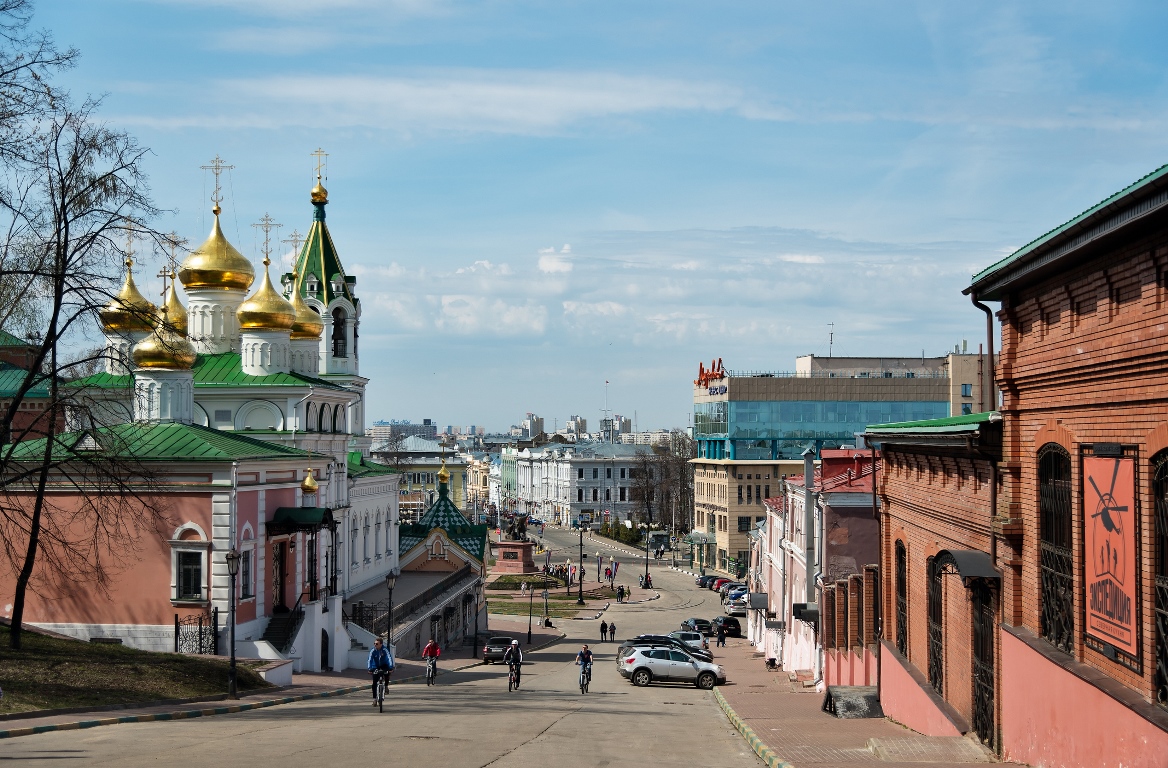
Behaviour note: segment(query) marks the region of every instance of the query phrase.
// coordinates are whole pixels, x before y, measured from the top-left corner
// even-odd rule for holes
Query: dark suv
[[[679,639],[665,635],[641,635],[632,639],[623,641],[617,650],[617,663],[619,667],[627,649],[636,646],[653,646],[668,647],[683,651],[703,661],[712,661],[713,655],[705,650],[695,649]]]
[[[741,637],[741,627],[738,619],[730,616],[718,616],[712,620],[712,631],[716,634],[718,626],[722,626],[725,630],[725,635],[733,637]]]

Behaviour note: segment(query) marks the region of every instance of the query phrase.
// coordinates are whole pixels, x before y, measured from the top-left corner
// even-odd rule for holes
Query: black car
[[[513,638],[504,636],[496,636],[489,639],[486,643],[483,649],[483,659],[485,663],[497,662],[501,662],[508,649],[511,647]]]
[[[706,650],[696,649],[691,647],[683,641],[667,635],[656,635],[646,634],[622,642],[618,649],[617,656],[618,667],[626,649],[636,646],[647,646],[651,645],[674,648],[685,652],[703,661],[712,661],[713,655]]]
[[[691,618],[681,622],[681,629],[700,632],[706,635],[710,635],[713,629],[710,621],[698,618]]]
[[[741,637],[741,627],[738,619],[730,616],[718,616],[712,620],[712,629],[715,635],[719,626],[723,627],[727,636],[736,637]]]
[[[695,585],[702,588],[708,588],[713,580],[719,577],[710,575],[709,575],[700,576],[695,579]]]

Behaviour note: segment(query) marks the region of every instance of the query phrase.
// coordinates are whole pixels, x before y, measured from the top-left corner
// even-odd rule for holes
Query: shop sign
[[[718,386],[713,386],[708,388],[708,395],[717,395],[726,394],[727,390],[727,385],[720,385]]]
[[[1083,457],[1084,487],[1084,536],[1086,599],[1086,633],[1096,639],[1134,656],[1138,656],[1138,631],[1136,611],[1137,571],[1135,483],[1134,459],[1128,458]]]

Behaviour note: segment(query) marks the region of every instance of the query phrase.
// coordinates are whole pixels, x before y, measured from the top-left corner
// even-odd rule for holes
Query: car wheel
[[[651,673],[647,670],[643,669],[639,669],[634,672],[632,678],[632,683],[636,686],[641,687],[645,687],[649,685],[652,679]]]
[[[708,690],[713,689],[716,683],[716,676],[712,673],[708,672],[704,672],[697,677],[696,684],[697,688]]]

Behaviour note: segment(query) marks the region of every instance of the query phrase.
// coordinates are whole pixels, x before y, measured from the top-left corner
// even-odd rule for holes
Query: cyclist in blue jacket
[[[395,665],[392,653],[388,648],[384,647],[380,637],[374,640],[374,646],[369,655],[367,665],[367,669],[372,676],[372,692],[374,705],[376,705],[377,685],[380,678],[384,677],[386,685],[388,685],[390,674],[393,670]]]

